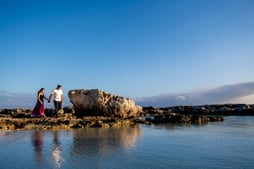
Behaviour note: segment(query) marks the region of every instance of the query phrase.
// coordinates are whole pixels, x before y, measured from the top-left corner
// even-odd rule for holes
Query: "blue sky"
[[[44,1],[14,0],[10,1],[0,1],[0,90],[4,92],[36,94],[37,90],[42,87],[46,87],[46,95],[58,84],[62,85],[65,93],[72,89],[89,89],[98,88],[117,95],[135,98],[143,98],[172,93],[190,93],[199,90],[208,90],[224,86],[253,82],[254,64],[254,0],[248,0],[130,0],[126,1],[118,0],[74,0],[70,1],[66,0]]]

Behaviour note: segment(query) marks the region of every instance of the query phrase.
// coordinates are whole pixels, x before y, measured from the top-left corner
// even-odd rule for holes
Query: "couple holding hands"
[[[41,117],[46,118],[46,116],[44,110],[44,99],[45,99],[49,102],[50,102],[52,95],[54,98],[54,103],[55,113],[55,117],[58,117],[58,112],[61,108],[62,110],[62,105],[64,98],[63,94],[62,87],[61,85],[57,85],[57,86],[50,94],[49,98],[46,98],[44,95],[44,90],[46,89],[42,88],[40,89],[37,94],[37,102],[32,112],[31,117]]]

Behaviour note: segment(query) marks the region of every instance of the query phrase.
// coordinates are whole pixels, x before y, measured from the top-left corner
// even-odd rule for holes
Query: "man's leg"
[[[58,109],[59,108],[60,111],[62,108],[62,102],[60,100],[59,105]]]
[[[58,109],[59,105],[57,101],[54,101],[55,112],[55,116],[58,117],[58,113],[59,107]]]

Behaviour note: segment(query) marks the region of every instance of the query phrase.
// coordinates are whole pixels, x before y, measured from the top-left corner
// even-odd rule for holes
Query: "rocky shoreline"
[[[139,117],[127,118],[119,118],[103,116],[89,116],[77,117],[74,107],[65,107],[60,114],[58,118],[53,117],[53,109],[45,109],[46,119],[40,118],[31,118],[31,113],[32,109],[24,109],[20,108],[12,109],[0,109],[0,130],[26,130],[41,129],[45,130],[50,129],[67,129],[80,128],[99,127],[101,128],[116,127],[124,125],[132,125],[140,123],[150,125],[148,124],[169,123],[177,123],[200,124],[206,124],[210,122],[219,121],[225,121],[225,116],[232,115],[246,115],[250,116],[254,115],[254,105],[238,104],[224,104],[222,105],[213,105],[191,106],[178,106],[163,108],[143,107]]]
[[[53,113],[54,109],[45,109],[45,113],[48,118],[37,117],[39,118],[32,118],[31,115],[32,109],[24,109],[20,108],[14,109],[0,109],[0,129],[7,130],[20,130],[43,129],[68,129],[77,128],[98,127],[103,128],[119,126],[124,125],[131,125],[135,123],[129,119],[115,119],[110,117],[100,116],[85,116],[81,118],[75,116],[75,112],[73,107],[64,107],[62,111],[59,113],[59,117],[54,117]]]
[[[214,105],[210,105],[190,106],[176,106],[160,108],[148,107],[143,107],[143,112],[147,113],[145,114],[158,115],[162,114],[175,113],[185,115],[201,115],[199,114],[206,115],[214,115],[225,116],[229,115],[246,116],[253,116],[254,114],[254,105],[252,104],[215,104]]]

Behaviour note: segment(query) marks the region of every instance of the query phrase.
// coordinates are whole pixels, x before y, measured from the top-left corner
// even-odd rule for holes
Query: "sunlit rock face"
[[[140,113],[141,111],[142,113],[142,107],[136,105],[134,101],[124,97],[114,95],[98,89],[85,90],[83,89],[78,89],[76,90],[70,90],[68,93],[69,98],[75,109],[76,115],[79,116],[104,116],[120,118],[124,119],[129,118],[138,117]]]

